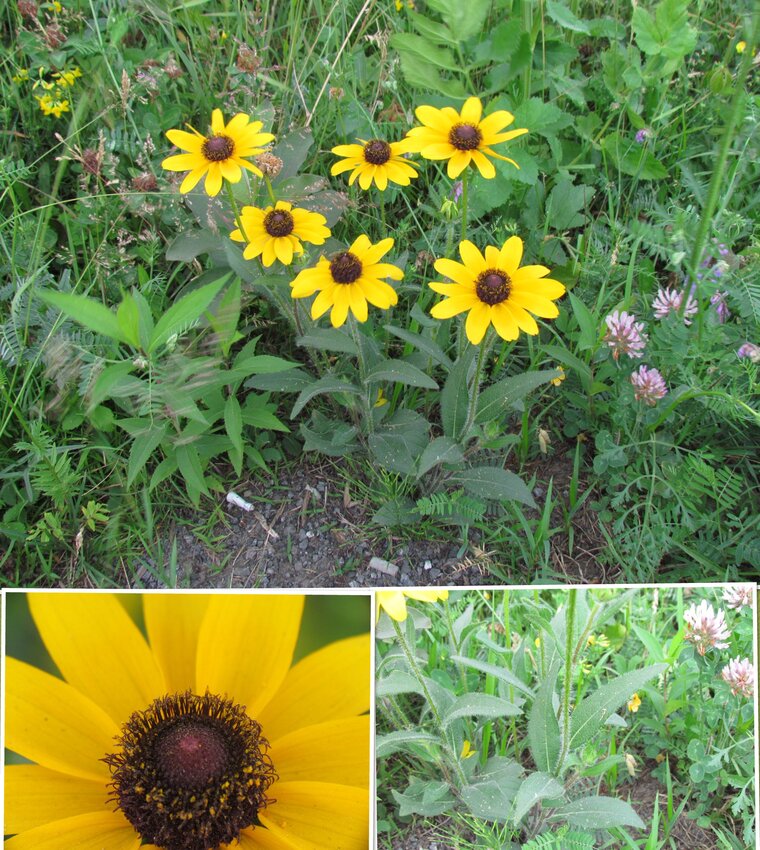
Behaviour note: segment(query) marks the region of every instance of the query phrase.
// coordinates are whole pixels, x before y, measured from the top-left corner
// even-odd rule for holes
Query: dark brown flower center
[[[467,151],[477,149],[482,142],[482,135],[480,131],[477,127],[470,124],[461,123],[456,125],[450,130],[449,137],[450,144],[461,151]]]
[[[333,259],[330,263],[330,271],[333,279],[336,283],[347,284],[353,283],[361,276],[362,270],[362,263],[355,255],[350,252],[343,252]]]
[[[510,279],[504,272],[493,269],[488,269],[479,275],[476,282],[476,293],[479,299],[484,303],[492,306],[508,299],[510,292]]]
[[[200,697],[188,691],[159,698],[144,711],[135,712],[124,725],[117,740],[118,749],[104,759],[111,769],[111,799],[145,842],[167,850],[211,850],[236,841],[242,829],[258,825],[258,814],[271,800],[265,795],[278,776],[267,753],[268,743],[262,736],[260,725],[246,714],[245,708],[225,698],[207,693]]]
[[[382,165],[388,162],[391,157],[391,148],[389,144],[383,140],[373,139],[366,143],[363,150],[364,159],[367,163],[375,165]]]
[[[267,233],[273,237],[283,237],[291,234],[294,228],[294,218],[288,210],[276,209],[266,213],[264,220],[264,227]]]
[[[218,135],[205,140],[201,148],[203,155],[207,161],[218,162],[226,160],[230,158],[234,151],[234,141],[225,135]]]

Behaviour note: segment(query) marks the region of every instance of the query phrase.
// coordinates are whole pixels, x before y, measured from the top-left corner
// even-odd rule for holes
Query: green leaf
[[[361,388],[355,385],[334,376],[326,375],[311,384],[301,391],[290,413],[290,418],[295,418],[310,400],[320,394],[333,393],[348,393],[359,395],[363,392]]]
[[[220,299],[214,313],[207,313],[209,322],[215,333],[224,358],[228,356],[232,345],[239,337],[237,330],[241,307],[241,279],[236,277]]]
[[[385,359],[374,365],[367,374],[364,382],[369,383],[386,381],[393,382],[430,389],[438,389],[438,384],[421,370],[404,360],[392,359]]]
[[[689,0],[663,0],[656,7],[654,17],[639,4],[634,8],[631,21],[632,29],[638,45],[643,52],[654,56],[661,55],[670,60],[679,60],[693,51],[697,41],[697,32],[688,23]]]
[[[592,187],[583,184],[575,186],[570,178],[561,178],[557,182],[550,193],[545,206],[547,219],[554,231],[563,231],[582,226],[588,218],[582,211],[588,208],[595,192]]]
[[[137,304],[134,297],[131,293],[125,293],[119,306],[116,314],[118,323],[123,336],[131,346],[138,349],[140,348],[139,326],[139,312]]]
[[[539,98],[532,97],[520,104],[514,111],[515,120],[513,127],[518,128],[527,128],[531,134],[538,134],[546,137],[555,136],[560,130],[572,125],[573,121],[572,117],[558,107]]]
[[[297,368],[298,364],[273,355],[254,355],[240,360],[236,360],[234,366],[234,372],[241,372],[246,375],[278,373]]]
[[[302,369],[297,368],[287,371],[255,376],[245,381],[244,387],[267,391],[290,392],[300,392],[316,380]]]
[[[471,493],[477,497],[499,501],[518,501],[530,507],[537,507],[528,486],[515,473],[498,467],[479,466],[460,471],[454,474],[450,480],[452,484],[460,484]]]
[[[401,409],[371,435],[368,441],[369,447],[374,457],[384,468],[404,474],[412,474],[418,460],[429,440],[429,423],[419,414],[413,411]]]
[[[401,54],[411,54],[421,59],[430,65],[457,72],[461,70],[461,66],[454,54],[446,48],[437,47],[425,38],[411,33],[394,33],[390,39],[390,46]]]
[[[475,419],[477,423],[487,422],[501,417],[506,409],[514,403],[523,399],[536,388],[560,376],[559,370],[554,369],[531,372],[527,372],[505,378],[483,390],[479,396],[477,413]]]
[[[329,456],[343,457],[350,454],[358,448],[356,440],[356,428],[347,423],[334,421],[315,412],[312,417],[312,428],[302,424],[299,430],[304,439],[304,451],[318,451]]]
[[[555,685],[561,663],[555,662],[544,679],[533,702],[528,719],[528,742],[534,762],[540,772],[547,773],[555,769],[560,750],[560,734],[559,725],[553,703]]]
[[[247,396],[241,412],[243,422],[249,426],[274,430],[282,432],[290,432],[289,428],[273,414],[274,405],[269,404],[262,398],[253,393]]]
[[[224,409],[224,416],[225,430],[236,453],[231,459],[235,468],[236,475],[240,476],[242,469],[242,462],[243,448],[242,433],[243,421],[241,408],[236,396],[230,395],[226,401]]]
[[[166,252],[166,260],[188,262],[202,254],[209,253],[218,248],[220,243],[220,235],[206,229],[195,229],[178,234],[170,244]]]
[[[387,757],[397,752],[406,750],[410,744],[425,744],[439,749],[441,743],[439,736],[419,730],[402,730],[378,736],[376,740],[375,754],[378,759]]]
[[[161,442],[165,438],[168,428],[168,423],[164,422],[159,425],[146,424],[145,430],[134,435],[134,439],[130,451],[127,474],[127,488],[131,486]]]
[[[440,404],[442,425],[445,435],[456,438],[464,425],[466,421],[469,399],[469,383],[470,373],[474,366],[475,354],[477,350],[475,346],[468,346],[464,353],[454,364],[447,378],[441,393]]]
[[[443,716],[442,720],[445,726],[460,718],[475,716],[491,719],[499,717],[510,717],[522,714],[522,710],[515,704],[501,698],[483,693],[469,693],[456,698],[453,703]]]
[[[591,312],[581,300],[571,292],[568,293],[574,315],[581,331],[580,338],[577,343],[578,350],[588,350],[595,347],[599,336],[597,325]]]
[[[449,370],[452,364],[451,361],[438,344],[423,336],[401,328],[396,327],[392,325],[384,325],[385,330],[395,336],[409,343],[422,352],[428,355],[433,361]]]
[[[181,333],[197,320],[203,313],[222,288],[229,278],[229,274],[214,282],[206,285],[181,298],[160,317],[151,335],[148,351],[152,353],[167,342],[172,335]]]
[[[612,681],[600,687],[592,694],[577,705],[572,714],[571,723],[570,750],[580,747],[593,737],[602,727],[609,716],[630,699],[641,687],[667,669],[668,665],[663,662],[620,675]]]
[[[589,27],[587,23],[579,18],[565,5],[555,0],[547,0],[546,11],[549,18],[562,27],[571,31],[589,34]]]
[[[209,495],[209,493],[203,473],[198,454],[193,444],[182,444],[175,447],[175,452],[177,465],[186,483],[188,496],[196,507],[200,504],[200,494]]]
[[[476,817],[504,823],[507,819],[520,784],[520,775],[523,769],[517,762],[503,757],[491,757],[482,772],[472,784],[464,786],[461,790],[462,800]]]
[[[451,46],[455,46],[459,43],[457,38],[446,25],[432,20],[414,11],[408,10],[407,16],[413,26],[419,33],[430,41],[436,43],[443,43]]]
[[[668,176],[668,172],[664,165],[652,155],[646,146],[637,144],[633,139],[626,139],[618,133],[614,132],[605,137],[601,142],[602,149],[610,158],[614,166],[623,173],[641,180],[662,180]]]
[[[415,676],[402,670],[395,670],[377,681],[375,693],[376,697],[392,696],[404,693],[421,693],[422,689],[420,684]]]
[[[415,504],[409,499],[393,499],[382,504],[372,517],[371,522],[374,524],[391,527],[418,523],[420,518],[419,514],[415,509]]]
[[[319,350],[334,351],[357,355],[358,351],[356,344],[352,338],[337,328],[314,328],[308,333],[296,339],[296,343],[298,346],[315,348]]]
[[[148,384],[130,374],[136,366],[130,361],[124,361],[106,367],[99,375],[88,395],[88,411],[97,406],[106,398],[119,398],[135,393],[143,387],[148,391]]]
[[[469,668],[478,670],[501,680],[523,692],[530,696],[534,696],[534,691],[518,677],[505,667],[489,663],[476,659],[472,659],[457,655],[453,655],[451,660]]]
[[[491,0],[470,0],[466,3],[462,3],[461,0],[428,0],[427,7],[439,13],[452,33],[455,33],[460,42],[479,34],[483,29],[487,16],[492,4]]]
[[[434,467],[442,463],[451,464],[456,464],[461,462],[464,458],[462,450],[459,444],[450,437],[437,437],[425,448],[419,460],[417,472],[417,477],[420,477]]]
[[[271,152],[283,160],[283,165],[276,179],[271,182],[279,189],[281,183],[298,174],[313,144],[313,136],[310,128],[299,128],[279,138]],[[283,197],[282,193],[278,192],[278,197]]]
[[[411,53],[405,52],[400,54],[401,67],[404,78],[411,87],[428,91],[433,90],[457,100],[464,100],[468,93],[459,79],[444,79],[436,68],[432,68],[423,58]]]
[[[531,774],[522,782],[516,796],[512,818],[515,824],[519,824],[523,817],[541,800],[545,798],[559,798],[564,796],[564,786],[555,778],[544,772],[536,772]]]
[[[432,817],[451,810],[455,807],[456,802],[450,790],[448,783],[440,781],[425,781],[414,778],[404,794],[392,789],[393,796],[399,806],[399,814],[402,818],[412,814],[417,814],[427,817]]]
[[[586,829],[606,829],[622,826],[630,826],[643,829],[645,824],[629,803],[618,799],[601,796],[588,796],[574,801],[558,808],[551,815],[552,819],[562,819],[574,826]]]
[[[98,301],[85,296],[66,293],[40,290],[38,294],[41,300],[55,307],[70,318],[82,325],[117,342],[130,343],[122,330],[117,315]]]

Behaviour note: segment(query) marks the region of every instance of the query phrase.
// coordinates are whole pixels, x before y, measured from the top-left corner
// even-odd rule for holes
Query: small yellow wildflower
[[[641,700],[638,693],[634,693],[632,697],[627,704],[628,711],[635,713],[638,711],[641,704]]]
[[[381,407],[388,403],[388,400],[381,387],[378,391],[377,398],[373,406],[376,408]]]
[[[477,753],[477,750],[472,749],[469,740],[464,740],[462,748],[460,755],[460,758],[467,759],[473,756]]]
[[[741,40],[737,43],[735,48],[737,53],[739,54],[743,54],[745,52],[746,48],[746,41]]]
[[[63,8],[62,4],[57,0],[51,0],[50,7],[54,13],[59,14],[62,12]]]
[[[592,634],[589,637],[587,642],[589,646],[599,646],[603,648],[608,648],[610,644],[609,638],[603,634],[596,636]]]
[[[566,379],[566,374],[564,369],[562,366],[558,366],[557,369],[561,373],[558,377],[551,379],[551,384],[555,386],[560,386],[562,382]]]
[[[59,86],[64,87],[70,87],[74,85],[77,78],[82,76],[81,70],[77,67],[70,70],[55,73],[53,76]]]
[[[593,665],[589,662],[581,662],[581,670],[584,675],[589,675],[593,668]]]
[[[28,81],[29,77],[29,73],[28,69],[21,68],[16,75],[12,76],[12,82],[19,84]]]
[[[36,96],[40,108],[44,115],[48,116],[52,115],[57,118],[61,117],[62,113],[70,111],[70,105],[69,100],[55,100],[48,94],[43,96]]]
[[[534,642],[534,644],[536,648],[540,648],[541,644],[541,638],[539,637],[537,637]]]

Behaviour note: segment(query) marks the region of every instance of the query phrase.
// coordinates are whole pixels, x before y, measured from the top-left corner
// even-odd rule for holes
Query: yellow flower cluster
[[[37,70],[37,76],[32,86],[33,91],[39,92],[33,95],[37,101],[40,109],[45,116],[53,116],[57,118],[66,112],[70,112],[71,102],[66,90],[73,88],[78,78],[82,76],[81,68],[75,67],[50,73],[42,66]],[[17,85],[30,81],[30,74],[28,69],[22,67],[11,79]]]
[[[245,206],[240,214],[235,208],[236,229],[229,234],[234,241],[245,242],[244,259],[260,258],[266,268],[278,261],[286,266],[303,253],[302,241],[321,246],[331,234],[325,216],[274,198],[261,154],[275,136],[261,132],[263,124],[240,112],[225,123],[221,110],[214,109],[209,134],[171,129],[166,137],[184,152],[165,158],[162,164],[166,170],[185,172],[179,192],[188,193],[205,177],[205,192],[214,198],[224,186],[241,181],[244,168],[267,181],[274,204],[265,208]],[[428,286],[447,297],[432,308],[431,316],[443,320],[467,312],[465,332],[472,345],[480,344],[491,326],[504,340],[516,340],[521,332],[534,336],[540,331],[534,316],[553,320],[559,313],[554,301],[565,293],[564,285],[548,277],[550,269],[539,265],[521,266],[523,241],[513,235],[500,247],[488,246],[483,253],[472,243],[464,239],[459,247],[462,264],[445,258],[435,261],[435,270],[451,282],[433,281]],[[484,116],[480,98],[469,97],[458,112],[451,107],[420,106],[415,112],[422,125],[411,129],[400,143],[377,138],[334,147],[331,151],[343,159],[330,168],[333,176],[350,170],[349,185],[357,181],[365,191],[373,184],[382,192],[391,182],[405,187],[418,176],[417,165],[405,157],[414,152],[429,160],[448,160],[447,173],[453,180],[473,165],[486,180],[497,175],[490,158],[502,159],[519,168],[516,162],[494,151],[492,147],[528,133],[526,128],[504,131],[514,120],[513,114],[501,109]],[[395,244],[391,237],[372,244],[366,235],[359,235],[348,249],[320,259],[315,266],[303,269],[290,284],[293,299],[315,297],[310,314],[314,320],[329,312],[332,326],[341,327],[351,313],[358,322],[368,321],[368,304],[386,310],[398,302],[397,292],[385,279],[402,280],[403,270],[382,260]],[[261,168],[246,158],[259,157]]]

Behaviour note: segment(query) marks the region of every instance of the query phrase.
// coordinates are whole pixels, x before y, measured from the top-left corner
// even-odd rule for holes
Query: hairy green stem
[[[462,192],[461,201],[462,221],[461,240],[464,241],[467,237],[468,200],[469,169],[469,165],[462,174]]]
[[[562,702],[562,745],[557,764],[557,772],[560,772],[568,753],[570,736],[570,703],[572,687],[573,659],[574,630],[577,593],[577,589],[573,588],[568,591],[568,605],[566,617],[566,635],[564,684]]]
[[[491,336],[489,328],[485,339],[481,342],[475,374],[473,378],[472,389],[470,393],[467,417],[459,438],[464,440],[474,423],[477,411],[483,367],[485,362],[486,355],[491,346]]]
[[[412,647],[408,643],[401,627],[395,619],[391,619],[400,646],[412,673],[419,684],[430,710],[441,737],[442,744],[448,753],[462,785],[468,784],[456,753],[450,743],[441,717],[430,693]]]

